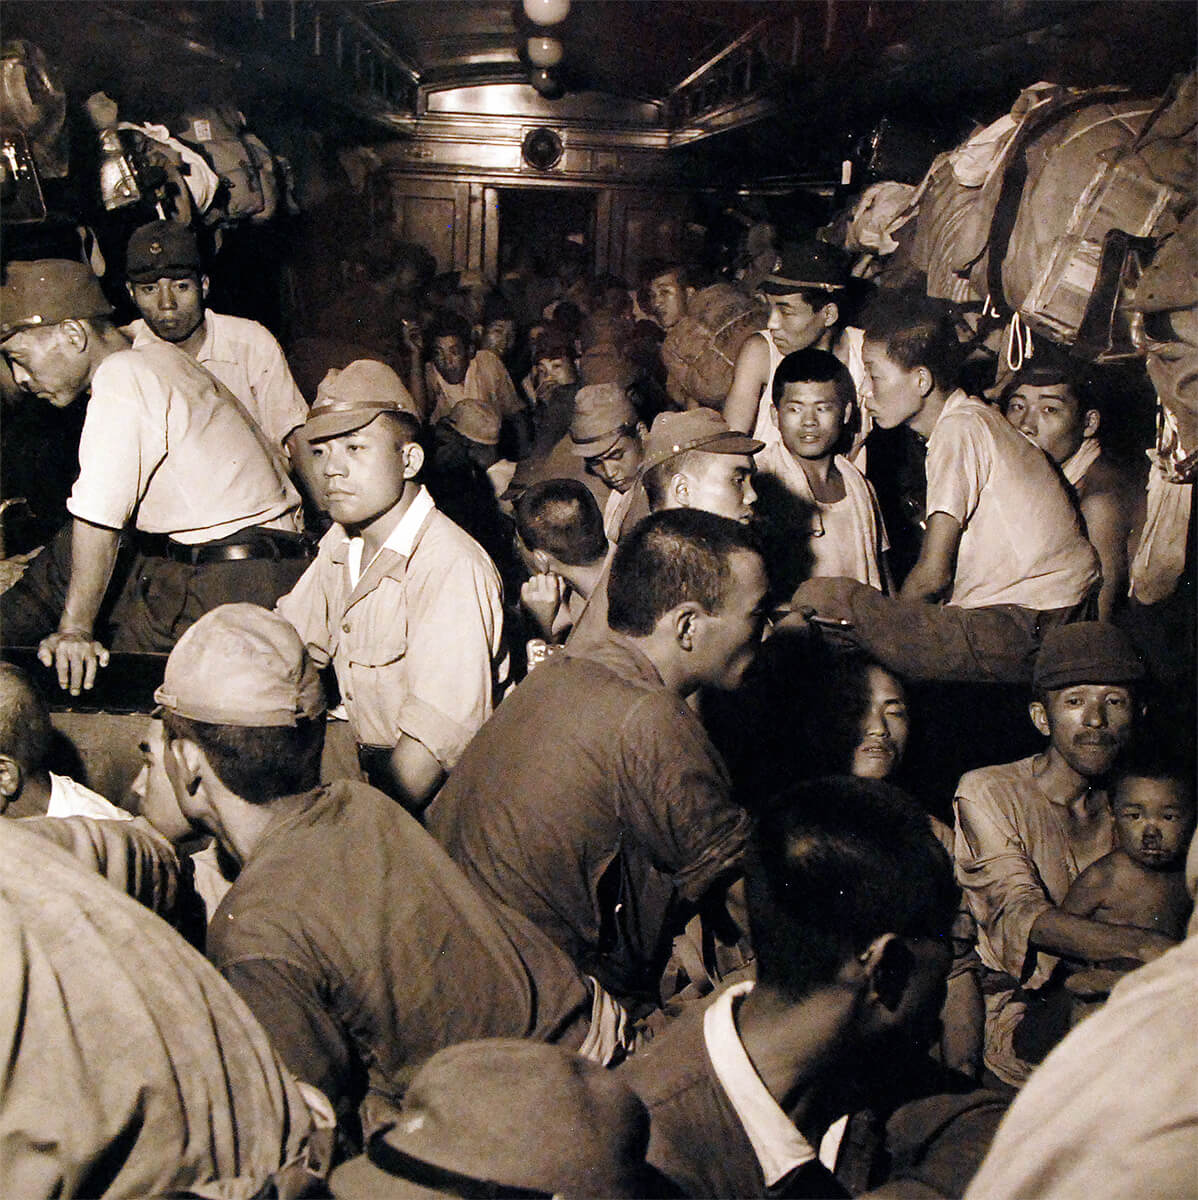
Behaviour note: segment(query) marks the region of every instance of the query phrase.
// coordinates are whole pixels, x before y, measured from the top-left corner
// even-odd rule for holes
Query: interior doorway
[[[500,188],[498,192],[498,267],[500,276],[524,268],[552,272],[566,245],[578,246],[584,270],[594,272],[595,265],[597,193],[586,189]]]

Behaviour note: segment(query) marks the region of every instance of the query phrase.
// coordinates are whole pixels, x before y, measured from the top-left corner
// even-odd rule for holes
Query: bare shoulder
[[[736,371],[756,372],[763,380],[769,372],[770,355],[769,348],[765,337],[749,336],[744,341],[736,357]]]
[[[1125,505],[1132,503],[1138,495],[1143,493],[1147,481],[1148,465],[1146,458],[1141,462],[1119,458],[1103,453],[1094,462],[1086,472],[1078,488],[1079,498],[1083,504],[1100,497]]]

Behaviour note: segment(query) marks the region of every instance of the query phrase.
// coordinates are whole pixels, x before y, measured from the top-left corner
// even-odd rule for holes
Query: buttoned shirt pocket
[[[358,742],[369,745],[394,745],[399,737],[398,714],[410,689],[407,673],[408,629],[406,588],[402,579],[383,577],[368,593],[349,605],[340,622],[334,655],[348,713]]]

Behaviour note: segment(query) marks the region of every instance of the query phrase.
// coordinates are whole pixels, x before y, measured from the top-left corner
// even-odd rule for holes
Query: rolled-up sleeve
[[[971,413],[947,413],[942,417],[929,441],[925,467],[927,480],[926,511],[929,516],[935,512],[946,512],[964,526],[975,511],[989,472],[990,447],[984,427]]]
[[[96,372],[79,445],[79,473],[66,505],[72,516],[110,529],[122,529],[130,521],[149,485],[151,476],[166,456],[169,396],[154,373],[139,367],[133,354],[119,354],[105,361]]]
[[[1036,920],[1054,905],[1029,851],[1005,806],[985,794],[969,795],[960,791],[955,800],[955,854],[957,877],[979,929],[979,949],[986,966],[1003,971],[1024,982],[1032,973],[1036,958],[1029,950],[1029,935]]]

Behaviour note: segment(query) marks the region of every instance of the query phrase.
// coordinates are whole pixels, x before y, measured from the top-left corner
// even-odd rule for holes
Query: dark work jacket
[[[1009,1098],[980,1089],[934,1092],[929,1088],[963,1086],[963,1077],[941,1072],[930,1063],[902,1081],[900,1104],[895,1096],[851,1115],[839,1151],[834,1180],[844,1191],[812,1189],[802,1169],[768,1190],[753,1147],[710,1062],[703,1034],[704,1004],[696,1004],[619,1068],[619,1077],[639,1095],[650,1111],[651,1131],[648,1162],[669,1177],[690,1196],[744,1198],[855,1195],[900,1179],[916,1181],[941,1196],[960,1196],[982,1160]]]

